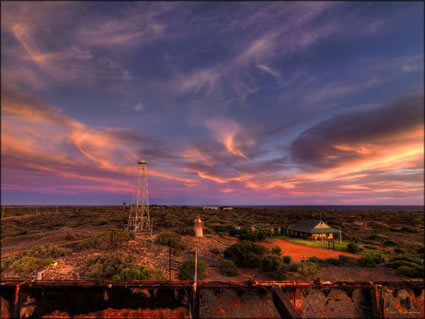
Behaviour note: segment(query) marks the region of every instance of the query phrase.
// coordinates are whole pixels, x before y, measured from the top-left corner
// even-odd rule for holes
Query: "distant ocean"
[[[363,210],[368,211],[372,210],[377,211],[424,211],[424,205],[363,205],[233,205],[233,207],[259,208],[294,208],[317,209],[323,209],[332,210],[330,209],[339,210]]]

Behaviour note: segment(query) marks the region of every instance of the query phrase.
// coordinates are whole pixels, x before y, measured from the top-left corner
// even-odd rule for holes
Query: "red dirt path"
[[[339,255],[343,255],[358,258],[362,257],[359,255],[345,252],[329,249],[324,249],[312,247],[294,243],[286,240],[280,239],[267,239],[266,241],[259,243],[269,248],[274,248],[272,247],[279,246],[282,250],[282,255],[286,255],[291,257],[292,261],[297,262],[308,259],[310,257],[315,256],[322,259],[331,258],[338,258]]]

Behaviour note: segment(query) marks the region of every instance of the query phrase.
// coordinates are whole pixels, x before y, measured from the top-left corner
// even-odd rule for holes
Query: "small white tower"
[[[200,218],[198,215],[194,221],[194,225],[195,237],[203,237],[203,229],[204,223]]]

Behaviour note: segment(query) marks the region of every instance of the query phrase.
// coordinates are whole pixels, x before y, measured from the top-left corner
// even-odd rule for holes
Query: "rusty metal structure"
[[[152,281],[44,281],[2,281],[0,292],[1,318],[293,318],[424,318],[424,304],[425,290],[423,281],[386,282],[257,282],[253,281],[237,282]]]
[[[135,232],[152,231],[151,227],[152,227],[149,208],[148,184],[147,181],[147,162],[144,160],[140,160],[137,162],[136,179],[135,188],[133,193],[132,204],[130,205],[130,209],[128,225],[128,229]]]

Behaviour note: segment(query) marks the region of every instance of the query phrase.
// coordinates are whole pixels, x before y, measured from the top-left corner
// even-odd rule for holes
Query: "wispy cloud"
[[[221,118],[211,118],[206,121],[206,126],[213,134],[217,140],[219,142],[223,144],[229,153],[247,159],[247,156],[243,153],[241,148],[242,144],[236,140],[242,137],[243,131],[240,125],[235,121],[231,119]],[[253,140],[249,140],[244,143],[246,145],[252,144],[255,142]]]
[[[276,78],[279,79],[281,78],[280,72],[277,71],[264,64],[260,64],[256,66],[263,71],[270,74]]]

